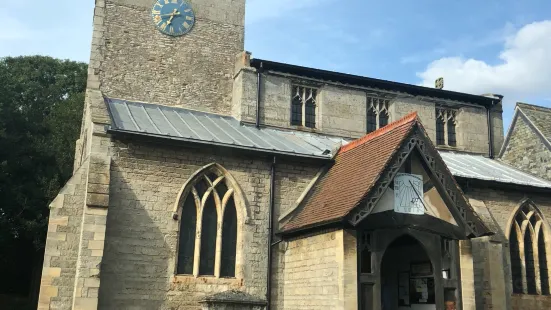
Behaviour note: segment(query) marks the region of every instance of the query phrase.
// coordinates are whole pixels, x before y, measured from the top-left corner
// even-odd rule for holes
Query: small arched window
[[[178,244],[177,265],[176,270],[177,274],[230,277],[235,277],[235,273],[238,233],[238,218],[234,194],[234,190],[218,165],[212,165],[194,176],[183,191],[185,195],[180,198],[179,206],[180,212],[178,218],[180,219]]]
[[[518,210],[511,225],[509,238],[511,263],[511,269],[513,288],[513,293],[521,294],[542,295],[550,295],[545,234],[544,232],[545,224],[541,214],[534,204],[527,200]]]

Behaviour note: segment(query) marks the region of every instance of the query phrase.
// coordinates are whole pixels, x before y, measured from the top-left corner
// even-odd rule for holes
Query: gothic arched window
[[[177,274],[230,277],[235,277],[238,231],[238,220],[236,202],[234,195],[235,191],[219,166],[213,165],[193,177],[183,191],[185,195],[180,198],[179,206],[180,212],[179,238],[176,270]]]
[[[511,269],[513,288],[513,293],[537,295],[550,295],[547,259],[546,242],[544,233],[545,223],[540,212],[532,203],[528,201],[523,204],[517,212],[511,225],[509,238],[511,263]]]

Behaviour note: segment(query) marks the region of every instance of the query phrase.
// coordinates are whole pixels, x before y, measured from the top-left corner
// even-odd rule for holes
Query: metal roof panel
[[[325,159],[331,159],[339,146],[347,144],[347,140],[318,134],[265,128],[258,129],[252,126],[244,125],[232,117],[219,115],[180,108],[149,104],[132,102],[116,99],[106,99],[109,111],[112,118],[112,130],[186,141],[194,141],[219,145],[224,145],[255,150],[273,152],[295,156],[311,157]],[[551,188],[551,183],[516,169],[501,162],[478,155],[443,151],[439,153],[454,176],[476,179],[544,188]]]
[[[106,101],[113,121],[111,130],[136,133],[151,136],[158,136],[178,140],[193,140],[204,143],[209,143],[282,153],[298,156],[316,157],[326,159],[331,159],[333,154],[326,152],[327,149],[332,150],[344,140],[326,137],[318,134],[310,134],[266,128],[258,129],[254,127],[242,124],[232,117],[190,110],[182,108],[172,107],[107,98]]]
[[[504,183],[523,185],[544,188],[551,188],[551,182],[539,178],[516,169],[502,162],[484,157],[480,155],[475,155],[463,153],[447,152],[443,151],[439,153],[454,176]]]

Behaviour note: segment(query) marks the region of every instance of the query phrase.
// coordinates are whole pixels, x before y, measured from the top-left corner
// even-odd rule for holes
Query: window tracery
[[[304,126],[310,128],[316,128],[316,121],[317,99],[317,89],[303,86],[293,85],[292,88],[291,113],[291,125],[300,126]]]
[[[539,211],[531,202],[525,202],[519,209],[515,215],[510,228],[509,240],[510,248],[511,270],[513,286],[513,293],[521,294],[542,295],[550,295],[549,276],[547,262],[546,240],[544,232],[545,224]]]
[[[453,147],[457,147],[456,130],[456,122],[457,112],[456,110],[440,107],[436,107],[436,145],[445,145]]]
[[[369,133],[388,125],[390,117],[389,110],[390,99],[377,97],[368,95],[367,100],[367,125],[366,132]]]
[[[235,277],[238,231],[238,219],[234,191],[230,183],[221,171],[214,165],[197,175],[188,183],[189,188],[184,190],[185,196],[181,198],[180,215],[176,218],[180,218],[176,274],[227,277]]]

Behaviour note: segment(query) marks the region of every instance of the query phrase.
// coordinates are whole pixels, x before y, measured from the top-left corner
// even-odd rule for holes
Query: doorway
[[[419,241],[409,235],[403,235],[392,242],[384,253],[381,264],[381,302],[382,310],[436,310],[435,291],[434,267],[426,251]]]

